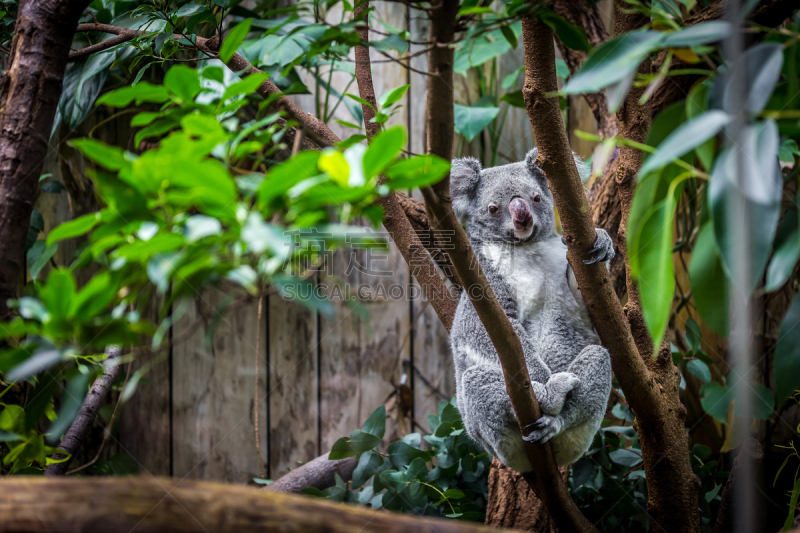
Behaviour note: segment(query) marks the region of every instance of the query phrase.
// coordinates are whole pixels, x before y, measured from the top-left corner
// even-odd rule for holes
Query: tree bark
[[[20,3],[7,69],[0,79],[0,90],[2,97],[0,104],[0,240],[3,244],[0,255],[0,321],[11,318],[7,300],[16,296],[24,264],[24,247],[31,214],[38,188],[39,177],[47,151],[52,126],[59,99],[70,46],[80,15],[89,2],[85,0],[24,0]]]
[[[668,349],[660,350],[655,360],[650,356],[647,366],[637,348],[604,265],[585,265],[582,260],[597,237],[588,210],[587,200],[572,156],[557,99],[549,96],[556,93],[555,55],[552,30],[540,21],[523,19],[523,33],[526,74],[523,92],[539,150],[539,164],[548,178],[560,216],[568,249],[568,257],[593,322],[603,343],[610,351],[614,373],[636,415],[650,497],[648,505],[655,529],[674,532],[699,530],[697,507],[696,480],[689,463],[688,442],[683,423],[685,412],[678,399],[679,376],[675,371]]]
[[[59,444],[58,449],[67,453],[57,453],[52,456],[53,460],[61,461],[46,466],[43,474],[47,477],[63,476],[67,471],[71,460],[66,457],[73,456],[78,451],[92,426],[100,408],[104,405],[119,372],[120,366],[116,360],[119,354],[119,346],[110,346],[106,351],[108,358],[105,363],[104,373],[96,379],[83,402],[80,410]]]
[[[527,483],[522,475],[493,459],[488,480],[489,501],[487,505],[486,524],[494,526],[541,533],[559,533],[554,521],[550,518],[544,505]],[[569,475],[568,468],[560,467],[562,482],[567,484]]]
[[[329,460],[327,453],[292,470],[264,488],[265,491],[300,494],[304,488],[316,488],[322,490],[335,485],[335,475],[338,474],[342,480],[346,482],[350,480],[358,462],[354,457],[338,460]]]
[[[422,189],[427,215],[434,228],[450,235],[452,250],[450,256],[461,285],[467,293],[498,354],[503,371],[507,390],[521,430],[542,416],[540,408],[530,385],[530,380],[520,340],[502,308],[475,257],[466,233],[452,210],[448,176],[437,184]],[[454,133],[453,98],[453,48],[447,45],[453,41],[456,15],[459,7],[457,0],[444,0],[432,8],[430,35],[432,45],[428,61],[427,132],[428,152],[448,160],[452,159]],[[572,500],[560,476],[550,444],[526,443],[526,448],[533,470],[523,475],[524,479],[544,503],[550,517],[562,531],[597,531],[580,512]]]
[[[252,487],[211,482],[137,476],[133,477],[62,478],[50,480],[30,477],[12,477],[0,481],[0,531],[12,531],[18,533],[74,533],[78,532],[123,533],[134,531],[169,533],[176,532],[207,532],[287,533],[308,531],[382,533],[413,531],[423,533],[490,533],[498,530],[466,521],[412,516],[371,510],[364,507],[331,502],[320,499],[265,491]]]

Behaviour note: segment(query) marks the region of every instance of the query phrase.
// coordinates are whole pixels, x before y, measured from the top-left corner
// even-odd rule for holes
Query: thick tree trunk
[[[244,533],[275,532],[287,533],[313,531],[337,532],[388,533],[411,531],[422,533],[489,533],[497,530],[478,524],[458,520],[411,516],[368,509],[364,507],[331,502],[315,498],[270,492],[239,485],[145,476],[141,477],[65,478],[54,479],[15,477],[0,481],[0,531],[64,533],[126,533],[132,531],[168,533],[177,532],[240,532]]]
[[[559,533],[556,523],[550,518],[542,501],[535,494],[521,474],[505,466],[493,458],[488,480],[489,492],[489,500],[487,505],[486,524],[494,526],[541,533]],[[562,480],[566,485],[569,475],[568,468],[560,468]]]
[[[46,154],[54,117],[59,99],[70,47],[80,15],[88,4],[88,0],[23,0],[20,5],[7,69],[0,80],[2,99],[0,103],[0,243],[0,320],[9,319],[8,299],[16,297],[24,262],[24,247],[31,214],[38,188],[38,180]]]

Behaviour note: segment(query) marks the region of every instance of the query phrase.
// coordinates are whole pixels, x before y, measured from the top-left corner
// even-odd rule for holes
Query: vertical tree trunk
[[[71,43],[80,15],[88,4],[88,0],[24,0],[20,3],[8,67],[0,81],[2,100],[0,104],[0,240],[3,244],[0,253],[0,319],[8,318],[7,298],[14,298],[23,266],[23,251],[30,217],[38,186],[38,180],[46,154],[54,117],[62,88],[62,83]]]

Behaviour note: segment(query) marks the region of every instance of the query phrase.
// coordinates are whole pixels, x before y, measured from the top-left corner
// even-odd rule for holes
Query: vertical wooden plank
[[[177,477],[212,479],[243,483],[260,476],[254,433],[254,402],[258,400],[260,413],[266,413],[266,389],[265,372],[260,372],[257,400],[254,379],[257,334],[261,328],[260,362],[265,360],[265,319],[259,324],[257,318],[257,302],[222,315],[210,347],[203,346],[206,329],[218,312],[218,306],[225,296],[224,291],[212,289],[199,294],[175,327],[173,335],[178,335],[202,316],[206,318],[188,341],[173,347],[173,475]],[[260,421],[262,454],[267,451],[266,418],[263,414]]]
[[[318,447],[318,391],[317,314],[297,302],[288,301],[276,294],[270,296],[268,305],[269,335],[269,416],[270,424],[269,477],[276,479],[301,462],[312,460],[321,453]]]
[[[131,375],[144,365],[153,365],[140,382],[134,395],[121,409],[119,415],[119,449],[136,461],[142,474],[169,476],[171,472],[171,455],[170,388],[171,384],[169,351],[165,353],[153,354],[138,357],[132,362]],[[159,309],[163,299],[154,295],[147,310],[142,318],[157,323]]]

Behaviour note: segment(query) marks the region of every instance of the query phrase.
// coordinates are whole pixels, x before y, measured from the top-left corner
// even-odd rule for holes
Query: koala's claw
[[[593,247],[589,252],[590,259],[584,260],[584,263],[588,265],[601,261],[601,262],[610,261],[615,255],[613,241],[606,231],[598,228],[596,229],[597,237]]]
[[[522,437],[524,441],[543,444],[559,433],[560,425],[557,418],[547,415],[542,415],[537,421],[525,427],[524,431],[530,431],[529,435]]]

